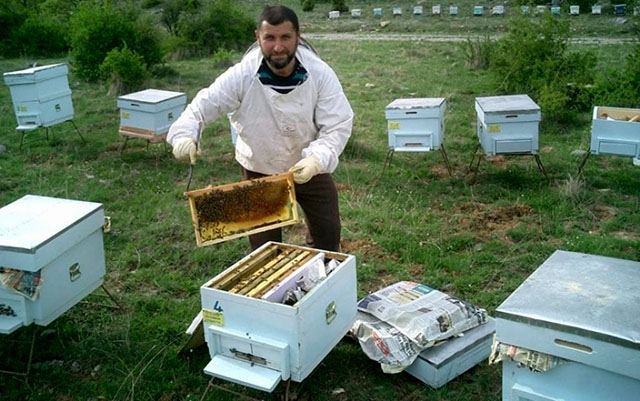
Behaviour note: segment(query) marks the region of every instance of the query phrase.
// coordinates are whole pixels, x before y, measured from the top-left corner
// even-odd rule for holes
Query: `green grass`
[[[587,111],[568,126],[543,120],[540,129],[541,158],[552,180],[548,184],[530,157],[506,157],[482,162],[475,186],[466,170],[476,143],[474,97],[492,93],[492,81],[485,71],[468,71],[460,48],[450,43],[317,41],[313,43],[338,74],[356,114],[353,134],[334,176],[340,188],[344,251],[357,255],[359,296],[401,279],[415,280],[446,291],[487,309],[490,313],[557,248],[640,261],[640,170],[627,157],[591,156],[580,178],[575,174],[581,159],[570,151],[588,148],[590,117]],[[197,249],[184,193],[188,166],[177,162],[158,144],[146,149],[144,141],[130,141],[127,149],[120,155],[116,98],[108,95],[106,86],[81,82],[71,75],[70,80],[76,114],[74,120],[89,143],[84,144],[68,124],[54,126],[50,140],[32,140],[44,137],[43,129],[27,135],[27,143],[20,152],[9,90],[5,85],[0,92],[0,140],[9,150],[0,156],[0,206],[29,194],[34,194],[101,202],[112,221],[112,231],[104,236],[107,267],[106,286],[128,308],[128,313],[81,302],[38,333],[33,369],[28,381],[0,374],[0,400],[200,400],[209,379],[202,371],[209,359],[204,347],[187,358],[177,356],[187,326],[200,307],[199,286],[249,252],[246,238]],[[356,344],[344,339],[295,391],[299,400],[501,400],[501,368],[482,364],[437,391],[406,374],[384,375],[376,364],[367,359]],[[384,107],[397,97],[447,97],[445,145],[455,174],[449,178],[439,152],[395,155],[390,168],[382,175],[387,143]],[[206,128],[203,143],[204,153],[195,168],[192,188],[240,181],[239,166],[234,162],[227,122],[223,117]],[[180,74],[150,83],[150,87],[187,92],[189,98],[223,71],[206,59],[167,63]],[[0,369],[24,367],[33,325],[1,338]],[[603,70],[626,54],[628,47],[609,45],[591,48],[601,57]],[[282,400],[283,384],[271,396],[231,384],[228,388],[261,399]],[[304,229],[301,224],[285,231],[285,241],[302,245]],[[28,60],[0,60],[2,72],[24,68]],[[232,400],[236,397],[212,388],[206,400]],[[100,290],[88,297],[89,301],[110,304]],[[343,388],[345,392],[332,396],[333,390]],[[40,65],[64,60],[41,60]]]

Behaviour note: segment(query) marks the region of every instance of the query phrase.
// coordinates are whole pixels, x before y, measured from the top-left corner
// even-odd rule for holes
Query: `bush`
[[[161,62],[163,55],[161,44],[160,34],[150,16],[141,16],[139,9],[117,9],[107,4],[100,4],[87,1],[82,3],[71,19],[71,55],[77,72],[80,76],[90,80],[101,78],[99,68],[107,55],[112,49],[122,49],[126,43],[129,49],[141,56],[148,67]]]
[[[138,90],[149,76],[143,57],[130,50],[126,45],[121,49],[115,48],[109,51],[99,68],[101,76],[105,79],[109,81],[110,85],[109,93],[114,94]]]
[[[162,11],[160,20],[170,33],[175,34],[177,25],[181,15],[188,12],[193,12],[200,7],[200,3],[196,0],[163,0],[161,4],[162,8]]]
[[[0,30],[0,55],[11,57],[18,56],[20,51],[19,48],[20,43],[17,40],[15,33],[28,17],[27,11],[18,7],[13,7],[10,5],[0,7],[0,26],[3,26]]]
[[[474,41],[467,37],[467,42],[463,42],[460,46],[465,58],[466,64],[470,69],[486,69],[490,67],[491,54],[496,43],[487,35],[484,39],[480,38]]]
[[[624,66],[619,70],[611,70],[601,76],[597,81],[594,99],[594,103],[598,105],[606,106],[629,107],[636,108],[640,107],[640,42],[638,42],[631,53],[626,58]]]
[[[301,1],[302,9],[305,12],[309,12],[314,10],[315,6],[315,0],[303,0]]]
[[[333,10],[343,12],[348,12],[350,8],[346,5],[346,1],[344,0],[331,0],[332,11]]]
[[[183,13],[180,17],[177,27],[177,34],[189,43],[189,53],[198,55],[211,54],[220,48],[233,49],[243,49],[250,45],[254,39],[255,22],[253,18],[246,15],[243,9],[239,7],[235,1],[229,0],[208,1],[201,12]]]
[[[66,37],[66,31],[65,26],[54,18],[50,16],[39,14],[31,14],[24,22],[14,33],[14,42],[17,50],[22,54],[33,56],[56,56],[67,51],[69,48]]]
[[[526,93],[536,100],[545,115],[560,120],[570,117],[573,112],[589,107],[591,93],[587,90],[593,82],[596,63],[596,57],[592,52],[576,53],[568,53],[567,48],[569,33],[569,25],[546,13],[536,22],[519,16],[512,20],[508,34],[497,42],[497,50],[491,53],[491,68],[497,81],[498,90],[503,93]]]
[[[221,48],[216,51],[213,56],[212,63],[214,67],[219,68],[227,68],[235,64],[236,60],[240,58],[237,52],[228,50]]]

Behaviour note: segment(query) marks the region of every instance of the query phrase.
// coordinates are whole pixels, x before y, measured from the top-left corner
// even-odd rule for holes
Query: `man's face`
[[[278,25],[272,25],[265,21],[263,21],[259,29],[255,31],[256,38],[260,45],[262,53],[270,67],[279,75],[291,73],[293,68],[295,55],[299,39],[299,35],[294,28],[290,21],[286,21]]]

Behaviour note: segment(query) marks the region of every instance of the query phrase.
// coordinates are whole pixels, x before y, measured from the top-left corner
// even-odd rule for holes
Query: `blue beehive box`
[[[474,6],[473,9],[473,15],[476,16],[482,16],[484,11],[484,7],[482,6]]]
[[[439,388],[489,357],[491,350],[492,339],[495,332],[495,319],[489,318],[487,323],[464,332],[463,336],[452,338],[437,346],[428,348],[422,352],[414,362],[414,363],[404,370],[433,388]]]
[[[444,136],[444,116],[446,108],[446,98],[408,98],[406,99],[397,99],[386,106],[385,111],[387,122],[389,148],[399,152],[427,152],[440,149]]]
[[[626,12],[626,4],[617,4],[613,6],[614,8],[614,14],[619,15],[624,15]]]
[[[66,64],[56,64],[30,68],[18,71],[3,73],[4,79],[10,90],[17,122],[17,130],[25,131],[41,127],[48,127],[72,119],[74,114],[67,74],[69,69]]]
[[[270,393],[281,380],[291,380],[299,382],[305,379],[349,330],[356,315],[357,299],[356,261],[355,256],[284,244],[268,242],[209,281],[200,288],[205,338],[212,358],[203,371],[210,375]],[[291,275],[296,282],[298,269],[310,265],[306,262],[320,257],[335,262],[336,266],[331,272],[293,305],[281,303],[259,293],[251,294],[262,285],[269,283],[268,275],[289,268],[296,269]],[[272,283],[282,283],[282,278]]]
[[[477,114],[477,134],[481,145],[486,155],[491,156],[498,154],[536,154],[538,149],[538,127],[541,116],[540,107],[527,95],[510,95],[506,96],[476,97],[475,106]]]
[[[34,323],[44,326],[50,323],[103,283],[105,264],[102,231],[104,221],[103,206],[99,203],[27,195],[0,209],[0,315],[0,333],[9,334],[20,327]]]
[[[557,250],[518,288],[496,309],[496,337],[499,342],[562,358],[557,366],[543,372],[534,372],[513,362],[503,363],[503,400],[523,401],[528,400],[552,401],[569,400],[592,401],[637,399],[640,392],[640,276],[640,262]]]
[[[640,109],[608,107],[594,106],[592,122],[591,143],[590,151],[595,154],[606,154],[635,157],[633,158],[640,158]]]
[[[171,125],[180,116],[186,105],[186,93],[154,89],[148,89],[142,91],[129,94],[118,97],[117,105],[120,109],[120,133],[125,136],[138,137],[149,139],[154,139],[165,136]]]

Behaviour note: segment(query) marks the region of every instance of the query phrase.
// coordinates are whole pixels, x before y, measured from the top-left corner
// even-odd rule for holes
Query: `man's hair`
[[[299,24],[297,16],[295,12],[291,9],[285,6],[280,5],[272,6],[266,5],[261,13],[257,19],[257,29],[260,29],[263,21],[265,21],[271,25],[278,25],[287,21],[291,22],[296,32],[299,32]]]

